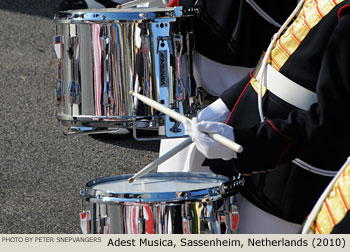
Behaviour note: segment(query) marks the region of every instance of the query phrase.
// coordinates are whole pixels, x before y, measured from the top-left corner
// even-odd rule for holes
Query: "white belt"
[[[266,75],[265,73],[266,78],[264,81],[266,88],[276,96],[294,106],[304,110],[308,110],[312,104],[317,102],[317,97],[316,93],[309,90],[289,79],[276,70],[268,63],[266,69]]]
[[[303,87],[291,80],[286,77],[276,70],[269,64],[267,64],[266,71],[266,77],[265,84],[267,89],[275,95],[285,101],[294,106],[304,110],[308,110],[312,104],[317,102],[317,94]],[[303,161],[296,157],[292,162],[302,168],[310,172],[323,176],[334,177],[337,171],[330,170],[326,170],[315,167]]]

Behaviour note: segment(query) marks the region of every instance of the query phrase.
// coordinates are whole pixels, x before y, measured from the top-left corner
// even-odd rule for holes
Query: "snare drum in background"
[[[97,133],[107,129],[123,128],[144,129],[151,129],[158,130],[160,136],[175,137],[184,136],[184,128],[164,115],[145,105],[129,94],[130,89],[140,93],[186,115],[190,116],[196,113],[199,103],[197,95],[197,89],[192,77],[192,57],[194,42],[192,27],[192,17],[199,9],[193,8],[174,7],[176,8],[136,8],[114,9],[95,9],[60,12],[55,16],[56,27],[55,48],[58,59],[58,81],[56,89],[57,112],[56,116],[66,129],[66,133],[82,132]]]
[[[234,202],[234,195],[245,182],[241,177],[231,180],[223,176],[200,173],[189,173],[174,172],[170,173],[154,173],[148,174],[130,184],[127,180],[133,175],[125,175],[99,179],[88,182],[85,189],[80,191],[83,198],[83,210],[80,214],[82,233],[88,233],[149,234],[162,234],[189,233],[193,234],[206,233],[233,233],[236,227],[237,208]]]

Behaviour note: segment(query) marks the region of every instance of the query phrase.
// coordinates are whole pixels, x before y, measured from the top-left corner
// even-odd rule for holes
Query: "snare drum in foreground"
[[[174,172],[170,173],[154,173],[148,174],[132,183],[126,180],[133,175],[125,175],[99,179],[88,182],[85,189],[80,191],[83,198],[83,210],[80,214],[82,233],[95,233],[140,234],[189,234],[212,233],[216,234],[223,233],[233,233],[236,225],[237,210],[233,196],[245,182],[240,176],[230,181],[227,177],[205,173],[191,173]]]
[[[95,9],[60,12],[55,16],[56,27],[55,48],[58,59],[58,80],[56,91],[57,112],[56,116],[66,129],[66,133],[82,132],[97,133],[104,130],[121,128],[154,129],[159,131],[159,135],[170,137],[184,136],[184,131],[183,127],[129,95],[130,90],[140,93],[186,115],[196,114],[198,104],[197,89],[192,77],[192,56],[194,44],[191,18],[199,10],[193,7],[185,10],[182,6],[174,8],[151,8]]]

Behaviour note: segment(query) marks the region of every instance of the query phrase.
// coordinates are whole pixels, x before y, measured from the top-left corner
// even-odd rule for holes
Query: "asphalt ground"
[[[54,90],[56,86],[56,57],[53,47],[55,28],[53,20],[54,13],[58,11],[59,0],[0,0],[0,7],[0,194],[0,233],[5,234],[15,233],[30,234],[42,233],[53,234],[63,233],[70,234],[80,233],[79,214],[81,203],[79,191],[88,181],[99,178],[136,172],[158,156],[159,141],[137,142],[129,135],[91,137],[86,135],[72,136],[64,136],[60,125],[55,118]]]

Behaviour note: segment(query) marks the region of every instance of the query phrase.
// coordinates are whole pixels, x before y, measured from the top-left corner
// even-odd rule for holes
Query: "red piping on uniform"
[[[281,40],[280,38],[278,41],[279,46],[283,49],[282,50],[288,55],[286,56],[290,56],[291,55],[289,51],[282,45]]]
[[[251,72],[250,71],[250,76],[251,78],[248,83],[247,83],[245,87],[241,93],[234,106],[225,124],[228,124],[229,121],[232,115],[232,114],[236,107],[239,101],[243,95],[245,91],[249,85],[253,77]],[[209,166],[209,167],[213,167],[212,166],[214,162],[214,160],[212,160]]]
[[[319,234],[323,234],[322,233],[319,227],[316,222],[315,220],[315,226]]]
[[[339,184],[338,184],[337,188],[340,195],[343,203],[347,211],[349,211],[349,208],[343,194]]]
[[[300,43],[301,43],[301,41],[297,36],[294,31],[294,29],[292,26],[291,32],[292,36]]]
[[[274,126],[270,120],[267,120],[267,121],[278,134],[287,139],[291,142],[290,143],[285,149],[281,155],[276,165],[277,167],[285,155],[294,143],[294,140],[291,138],[287,136],[282,133]]]
[[[172,7],[179,6],[179,0],[172,0],[168,5],[168,7]]]
[[[227,125],[229,121],[232,115],[232,114],[236,107],[239,101],[243,95],[250,83],[253,77],[252,76],[251,71],[250,73],[251,79],[249,81],[246,85],[242,92],[241,93],[234,106],[226,122]]]
[[[324,201],[328,214],[329,212],[329,215],[333,224],[334,227],[336,224],[335,220],[334,219],[333,215],[328,204],[327,200],[325,200],[325,203]]]
[[[305,12],[304,15],[303,13],[304,23],[309,30],[311,30],[311,28],[307,20],[306,19]]]
[[[289,140],[290,142],[290,143],[283,152],[280,157],[280,158],[277,163],[276,166],[280,163],[284,156],[288,151],[294,143],[294,140],[291,138],[287,136],[282,133],[273,125],[271,121],[267,120],[267,121],[272,127],[275,131],[283,137]],[[251,72],[250,71],[250,76],[251,78],[241,93],[234,106],[226,122],[226,124],[228,123],[238,103],[242,97],[244,93],[249,85],[253,77]]]
[[[350,5],[346,5],[342,7],[338,10],[337,16],[338,20],[339,20],[342,14],[342,13],[345,9],[350,7]]]
[[[280,67],[278,63],[277,65],[277,63],[271,56],[270,58],[271,60],[275,65],[278,69],[279,71],[281,67]]]
[[[320,9],[319,8],[317,1],[316,3],[316,9],[319,14],[321,17],[322,19],[324,16]]]

